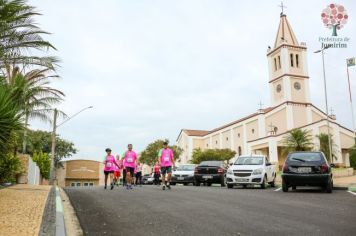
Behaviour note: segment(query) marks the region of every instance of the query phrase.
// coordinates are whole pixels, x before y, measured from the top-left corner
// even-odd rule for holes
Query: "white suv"
[[[269,162],[266,156],[258,155],[252,155],[250,156],[240,156],[229,168],[226,173],[226,179],[227,187],[231,188],[235,185],[241,185],[245,187],[248,185],[260,185],[263,190],[268,182],[273,188],[275,184],[276,172],[276,167]]]

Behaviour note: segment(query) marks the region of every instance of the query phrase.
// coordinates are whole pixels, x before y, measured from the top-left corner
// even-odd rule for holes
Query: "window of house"
[[[84,182],[83,186],[86,187],[93,186],[93,182]]]
[[[79,182],[71,182],[71,187],[80,187],[81,185],[81,183]]]
[[[275,57],[274,59],[274,69],[276,72],[277,68],[277,62]]]
[[[294,67],[294,60],[293,59],[294,55],[292,54],[290,54],[290,61],[291,67]]]
[[[216,141],[216,144],[218,144],[218,141]]]
[[[255,130],[253,128],[251,131],[253,135],[255,131]]]
[[[226,141],[228,141],[228,137],[226,137]]]
[[[281,69],[281,63],[280,56],[278,56],[278,68]]]
[[[299,68],[299,56],[300,55],[296,54],[296,67]]]
[[[238,148],[238,155],[241,156],[242,154],[242,150],[240,145]]]
[[[238,133],[238,137],[240,137],[240,133]]]

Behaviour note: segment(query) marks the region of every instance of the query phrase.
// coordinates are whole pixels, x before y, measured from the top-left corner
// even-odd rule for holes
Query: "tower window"
[[[277,68],[277,62],[275,57],[274,59],[274,69],[276,72]]]
[[[253,129],[251,131],[253,135],[255,132],[255,130]]]
[[[290,54],[290,61],[291,67],[294,67],[294,60],[293,59],[294,55],[292,54]]]
[[[227,136],[226,139],[227,142],[229,140]]]
[[[281,60],[279,55],[278,58],[278,68],[281,69]]]
[[[300,55],[296,54],[296,67],[299,68],[299,56]]]
[[[218,144],[218,141],[216,141],[216,144]]]
[[[238,137],[240,137],[240,133],[238,133]]]
[[[238,148],[238,155],[241,156],[242,154],[242,150],[240,145]]]

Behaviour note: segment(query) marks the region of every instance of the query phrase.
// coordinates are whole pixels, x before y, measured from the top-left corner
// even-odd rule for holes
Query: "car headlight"
[[[258,175],[262,174],[263,170],[262,168],[258,169],[255,169],[252,174],[253,175]]]
[[[227,172],[228,175],[233,175],[233,171],[230,169],[228,169]]]

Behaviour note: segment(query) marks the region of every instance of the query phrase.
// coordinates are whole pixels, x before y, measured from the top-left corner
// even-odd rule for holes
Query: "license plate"
[[[177,180],[184,180],[184,177],[177,177]]]
[[[249,179],[241,178],[236,178],[235,181],[238,182],[249,182]]]
[[[299,167],[298,169],[298,173],[310,173],[311,172],[311,168],[309,167]]]
[[[210,175],[204,175],[206,176],[202,176],[202,178],[207,179],[212,179],[214,177]]]

